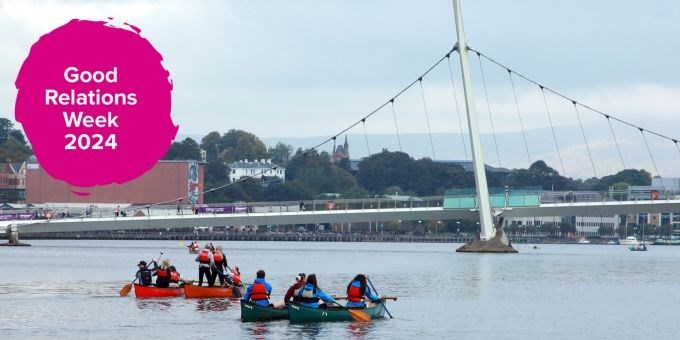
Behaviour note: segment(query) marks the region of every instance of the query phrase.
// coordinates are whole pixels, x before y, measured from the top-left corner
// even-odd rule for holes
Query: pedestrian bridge
[[[402,206],[383,208],[365,204],[352,210],[351,205],[345,205],[346,209],[330,210],[250,212],[227,214],[198,214],[121,217],[85,217],[50,220],[15,221],[3,221],[0,225],[5,227],[10,224],[17,227],[20,234],[59,232],[100,231],[201,227],[221,226],[344,223],[387,221],[448,220],[475,220],[479,218],[477,207],[459,208],[451,208],[444,202],[438,206]],[[516,206],[504,203],[503,205],[494,204],[494,214],[505,218],[520,217],[604,215],[646,213],[680,212],[680,199],[664,200],[612,201],[602,201],[570,202],[523,204]]]

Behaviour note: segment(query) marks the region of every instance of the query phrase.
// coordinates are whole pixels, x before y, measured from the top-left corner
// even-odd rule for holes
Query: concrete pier
[[[456,249],[456,252],[487,253],[518,253],[518,251],[512,247],[510,241],[502,230],[503,218],[499,218],[496,225],[496,232],[494,237],[488,240],[481,240],[479,236],[472,241]]]
[[[0,244],[0,246],[30,246],[30,244],[23,243],[19,242],[19,238],[17,228],[16,226],[8,225],[6,230],[8,238],[8,242]]]

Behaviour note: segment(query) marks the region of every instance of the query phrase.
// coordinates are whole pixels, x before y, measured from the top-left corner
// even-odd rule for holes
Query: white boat
[[[611,240],[607,242],[607,244],[611,245],[615,245],[618,243],[616,242]]]
[[[592,242],[584,238],[581,239],[579,239],[577,243],[582,244],[589,244]]]
[[[640,242],[634,236],[630,236],[623,240],[619,240],[619,244],[628,246],[632,245],[636,246],[640,244]]]

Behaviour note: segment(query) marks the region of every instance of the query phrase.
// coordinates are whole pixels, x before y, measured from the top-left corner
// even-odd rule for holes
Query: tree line
[[[474,188],[474,175],[457,164],[435,162],[429,158],[416,159],[403,152],[383,150],[361,160],[356,171],[351,171],[349,159],[343,159],[336,163],[331,161],[332,155],[324,151],[295,149],[290,145],[279,142],[274,147],[267,147],[260,138],[249,132],[233,129],[221,134],[216,131],[210,132],[198,142],[191,138],[173,142],[164,159],[171,160],[201,160],[201,149],[206,152],[204,187],[208,189],[228,184],[229,163],[246,159],[250,160],[271,159],[273,163],[286,166],[285,182],[269,177],[241,181],[203,195],[206,203],[245,201],[286,201],[305,200],[322,197],[326,193],[340,194],[342,198],[360,198],[378,195],[393,195],[430,196],[443,195],[445,190],[453,188]],[[651,185],[651,174],[643,169],[628,169],[601,178],[575,179],[561,175],[543,161],[535,161],[528,169],[513,169],[508,173],[486,171],[489,187],[520,187],[535,186],[547,190],[567,191],[586,190],[604,191],[609,189],[624,190],[631,185]]]

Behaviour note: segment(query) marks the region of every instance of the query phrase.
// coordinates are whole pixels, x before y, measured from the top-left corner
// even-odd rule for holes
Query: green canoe
[[[288,305],[288,312],[291,322],[301,323],[308,322],[321,322],[344,321],[352,321],[353,319],[348,311],[339,307],[330,307],[325,309],[308,307],[301,305],[292,303]],[[384,316],[385,310],[383,303],[377,303],[369,307],[360,310],[369,315],[373,319],[381,318]]]
[[[271,320],[284,319],[288,319],[288,311],[285,307],[283,308],[277,308],[260,306],[248,301],[241,300],[241,320],[244,322],[262,321]]]

